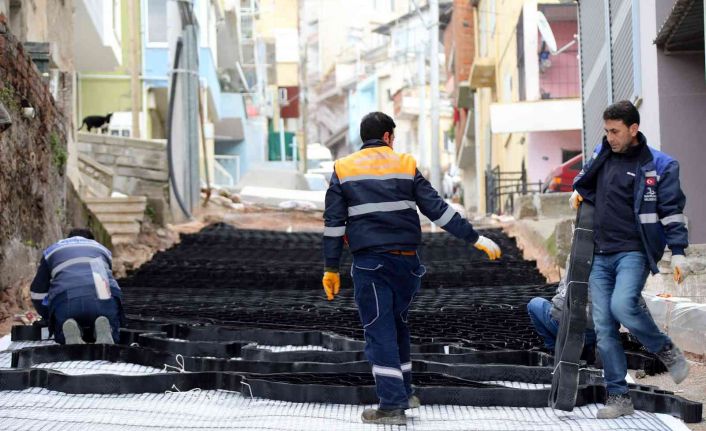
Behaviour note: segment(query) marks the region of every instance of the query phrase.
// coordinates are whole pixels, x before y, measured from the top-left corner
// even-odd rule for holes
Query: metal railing
[[[513,214],[515,202],[519,196],[541,192],[541,181],[534,183],[527,183],[527,174],[523,160],[520,171],[500,171],[499,165],[491,169],[489,166],[485,173],[486,189],[486,211],[489,213],[500,214]]]
[[[215,185],[233,187],[240,181],[240,156],[234,155],[215,155],[214,158],[215,161],[214,166],[214,179]]]

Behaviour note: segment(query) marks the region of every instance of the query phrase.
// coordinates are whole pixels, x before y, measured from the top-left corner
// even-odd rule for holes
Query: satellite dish
[[[540,33],[542,37],[546,43],[547,47],[552,54],[557,54],[557,44],[552,30],[545,16],[541,11],[537,11],[537,25]]]

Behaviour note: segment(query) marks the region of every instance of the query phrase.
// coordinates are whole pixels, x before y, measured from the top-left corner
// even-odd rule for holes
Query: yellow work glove
[[[339,293],[340,287],[340,276],[338,272],[334,272],[326,271],[323,276],[322,283],[324,290],[329,301],[333,300],[335,296]]]
[[[501,250],[499,246],[495,242],[488,238],[480,235],[474,246],[477,249],[484,251],[488,256],[490,260],[495,260],[501,258]]]
[[[577,191],[573,191],[572,195],[571,195],[569,200],[570,206],[572,209],[576,210],[578,209],[580,204],[583,200],[583,198]]]
[[[684,255],[673,255],[671,259],[671,267],[673,271],[673,278],[675,282],[679,284],[683,282],[687,276],[690,270],[688,263]]]

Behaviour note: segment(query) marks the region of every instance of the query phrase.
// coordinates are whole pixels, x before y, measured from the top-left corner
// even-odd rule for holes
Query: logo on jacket
[[[655,177],[649,177],[647,178],[646,179],[646,185],[649,186],[655,186],[657,182]]]
[[[657,194],[653,188],[649,187],[647,187],[646,191],[643,197],[643,201],[650,202],[657,201]]]

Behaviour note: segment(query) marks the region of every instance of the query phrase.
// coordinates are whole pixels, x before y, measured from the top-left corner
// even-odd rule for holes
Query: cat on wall
[[[109,113],[105,116],[93,115],[84,117],[81,127],[77,130],[82,130],[85,125],[87,128],[88,132],[90,132],[94,129],[99,129],[106,133],[112,114],[113,113]]]

